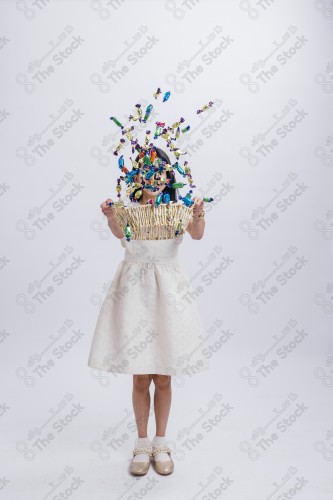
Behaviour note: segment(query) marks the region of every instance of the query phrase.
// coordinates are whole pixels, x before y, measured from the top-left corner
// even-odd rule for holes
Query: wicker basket
[[[166,204],[162,203],[158,206],[152,205],[142,205],[135,207],[114,206],[116,220],[123,229],[125,237],[125,229],[128,223],[131,229],[131,239],[144,240],[150,240],[171,239],[176,238],[184,233],[189,222],[192,216],[193,206],[189,207],[176,203]]]

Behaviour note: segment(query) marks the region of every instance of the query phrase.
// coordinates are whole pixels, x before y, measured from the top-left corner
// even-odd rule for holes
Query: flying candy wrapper
[[[204,105],[201,109],[197,110],[197,114],[199,114],[205,111],[210,108],[213,104],[213,102],[209,102],[208,104]]]

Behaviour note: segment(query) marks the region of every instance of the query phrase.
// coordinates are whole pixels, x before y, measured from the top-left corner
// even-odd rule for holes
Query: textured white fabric
[[[195,299],[188,296],[188,292],[194,292],[188,282],[188,278],[178,261],[178,249],[185,235],[176,238],[163,240],[135,240],[127,241],[124,236],[120,241],[125,250],[124,259],[119,264],[112,283],[106,295],[98,317],[92,341],[88,362],[88,366],[111,372],[134,374],[191,375],[210,368],[209,360],[202,355],[204,330]]]

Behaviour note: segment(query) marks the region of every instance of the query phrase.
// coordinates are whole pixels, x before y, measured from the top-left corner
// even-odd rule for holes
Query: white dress
[[[210,368],[209,360],[204,356],[204,329],[189,280],[178,261],[178,251],[185,234],[172,239],[156,240],[127,240],[124,236],[120,241],[125,250],[124,258],[119,264],[100,311],[92,341],[88,362],[89,367],[111,372],[134,374],[189,375],[189,376]],[[129,206],[139,206],[133,202]]]

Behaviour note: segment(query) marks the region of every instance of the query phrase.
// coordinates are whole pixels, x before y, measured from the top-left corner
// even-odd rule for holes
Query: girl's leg
[[[132,397],[133,407],[135,415],[138,433],[138,438],[143,438],[147,437],[147,432],[148,422],[150,407],[150,394],[149,389],[152,379],[152,375],[133,375],[133,388]]]
[[[156,434],[152,441],[152,447],[154,460],[155,470],[159,473],[164,475],[172,473],[174,469],[174,465],[170,455],[169,454],[165,435],[171,404],[171,376],[154,374],[153,378],[155,386],[154,403],[156,426]]]
[[[156,424],[156,436],[162,437],[165,436],[168,419],[171,405],[171,376],[154,374],[152,377],[155,385],[154,403],[154,407]]]
[[[130,472],[135,475],[143,475],[147,473],[150,465],[150,456],[147,450],[151,451],[151,444],[150,440],[147,436],[147,431],[150,406],[150,394],[149,389],[152,378],[152,375],[133,375],[133,384],[132,401],[137,425],[138,437],[135,441],[135,453],[133,449],[133,457],[130,468]]]

